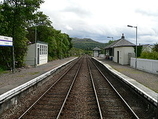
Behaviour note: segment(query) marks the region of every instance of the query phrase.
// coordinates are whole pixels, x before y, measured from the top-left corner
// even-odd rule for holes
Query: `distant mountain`
[[[101,49],[105,47],[107,44],[108,43],[101,43],[88,38],[81,39],[77,38],[72,38],[72,41],[73,47],[85,50],[92,50],[96,47],[101,48]]]

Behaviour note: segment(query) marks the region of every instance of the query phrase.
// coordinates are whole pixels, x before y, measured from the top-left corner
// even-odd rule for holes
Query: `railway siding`
[[[135,80],[119,72],[114,69],[109,65],[104,63],[105,62],[100,61],[97,59],[93,57],[94,60],[100,63],[106,68],[113,74],[124,82],[135,90],[141,95],[146,98],[146,99],[152,103],[156,106],[157,106],[158,102],[158,100],[157,102],[158,94],[152,90],[139,83]]]

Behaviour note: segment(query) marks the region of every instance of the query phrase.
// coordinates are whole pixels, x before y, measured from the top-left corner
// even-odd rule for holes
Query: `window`
[[[41,45],[43,44],[39,45],[40,50],[38,51],[40,51],[39,54],[41,55],[45,55],[49,53],[47,53],[48,51],[48,46],[46,45]]]

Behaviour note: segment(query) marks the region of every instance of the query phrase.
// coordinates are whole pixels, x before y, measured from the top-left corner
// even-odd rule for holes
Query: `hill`
[[[96,47],[98,47],[102,49],[103,48],[108,44],[106,43],[101,43],[88,38],[81,39],[77,38],[72,38],[72,41],[73,47],[85,50],[91,50],[95,48]]]

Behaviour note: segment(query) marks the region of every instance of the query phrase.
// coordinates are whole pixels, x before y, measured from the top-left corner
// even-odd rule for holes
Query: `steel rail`
[[[31,109],[32,109],[32,108],[44,95],[53,87],[67,74],[73,67],[77,62],[79,62],[80,59],[78,59],[78,61],[69,68],[68,67],[67,71],[62,74],[50,87],[37,99],[25,112],[19,117],[17,118],[20,119],[25,116],[26,113]]]
[[[98,109],[99,111],[100,119],[103,119],[103,117],[100,104],[99,101],[98,96],[94,82],[94,80],[92,74],[91,69],[88,62],[87,63],[88,67],[91,81],[92,83],[93,89],[97,103]]]
[[[116,93],[124,103],[127,107],[132,113],[135,118],[138,119],[139,119],[139,118],[135,112],[133,110],[124,99],[119,93],[116,89],[110,82],[108,79],[97,66],[93,61],[92,62],[97,69],[104,78],[109,84]]]
[[[81,62],[76,73],[71,84],[69,89],[64,100],[62,105],[56,118],[57,119],[59,119],[63,109],[65,105],[69,95],[73,87],[78,75],[81,68],[82,63]]]

